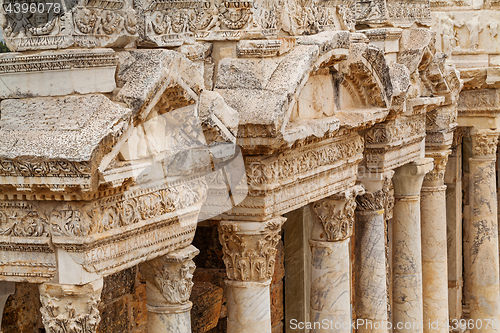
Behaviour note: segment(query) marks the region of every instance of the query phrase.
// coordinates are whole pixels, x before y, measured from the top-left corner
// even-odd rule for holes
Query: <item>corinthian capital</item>
[[[271,220],[264,222],[221,221],[219,228],[219,239],[223,249],[223,259],[226,265],[227,275],[230,280],[243,281],[250,281],[261,282],[272,278],[274,272],[276,248],[281,238],[280,231],[285,218],[278,217]]]
[[[364,193],[364,188],[361,186],[355,186],[355,187],[340,193],[315,202],[311,206],[314,213],[323,226],[327,236],[328,241],[340,241],[348,238],[352,235],[354,220],[354,211],[356,207],[356,196]]]
[[[494,158],[496,153],[497,147],[498,142],[499,132],[485,129],[479,129],[481,130],[471,129],[472,143],[473,157],[480,158]]]
[[[433,158],[433,169],[424,176],[424,182],[434,182],[438,181],[444,184],[444,178],[449,155],[451,152],[451,150],[445,150],[441,151],[434,151],[426,152],[425,156],[429,158]]]
[[[189,308],[192,304],[189,301],[193,284],[192,280],[194,271],[196,267],[193,259],[200,251],[191,245],[183,249],[178,250],[146,262],[141,265],[141,271],[148,284],[148,305],[156,307],[167,307],[187,305]]]
[[[90,283],[82,286],[53,284],[41,284],[39,288],[42,307],[41,308],[42,319],[46,332],[51,333],[68,333],[72,332],[87,333],[95,333],[100,322],[101,318],[98,310],[98,306],[102,289],[102,279],[94,283]]]

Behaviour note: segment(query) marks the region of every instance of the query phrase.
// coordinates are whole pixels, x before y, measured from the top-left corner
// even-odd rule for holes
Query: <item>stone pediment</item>
[[[13,185],[19,190],[29,190],[34,187],[41,189],[45,187],[52,191],[95,191],[97,187],[97,167],[103,156],[108,153],[131,125],[132,113],[130,109],[114,103],[103,95],[92,94],[90,95],[47,98],[8,99],[1,102],[0,139],[0,177],[2,185]]]
[[[255,59],[239,58],[225,58],[220,61],[214,90],[221,94],[227,103],[240,114],[240,144],[244,147],[251,141],[258,145],[276,146],[281,141],[291,143],[310,136],[320,137],[339,128],[342,124],[335,114],[341,115],[343,124],[353,127],[379,121],[388,114],[381,111],[390,108],[393,96],[392,78],[383,51],[376,47],[362,43],[353,43],[349,40],[354,36],[345,31],[339,32],[326,32],[313,36],[304,36],[297,39],[297,46],[282,56]],[[349,117],[348,113],[368,112],[370,116],[362,115]]]

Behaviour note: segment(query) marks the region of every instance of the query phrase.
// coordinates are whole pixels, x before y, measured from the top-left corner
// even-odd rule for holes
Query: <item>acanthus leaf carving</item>
[[[494,131],[486,130],[476,130],[472,135],[472,143],[473,156],[493,156],[496,154],[499,137],[499,133]]]
[[[266,222],[243,222],[258,225],[259,229],[251,232],[243,231],[237,222],[221,221],[219,228],[219,239],[223,249],[223,259],[226,266],[227,275],[230,280],[241,281],[264,281],[272,278],[274,272],[276,248],[281,238],[281,226],[285,219],[280,217]]]
[[[318,201],[312,204],[312,209],[318,219],[321,223],[327,235],[328,241],[342,241],[352,236],[354,224],[354,213],[356,206],[356,196],[364,193],[364,188],[356,185],[353,189],[347,190],[339,194]]]
[[[91,285],[78,286],[66,285],[50,285],[44,284],[40,286],[40,298],[42,306],[41,309],[42,319],[45,329],[49,333],[95,333],[101,320],[100,314],[98,308],[101,290],[94,291]]]
[[[44,215],[38,212],[31,206],[22,204],[14,205],[5,204],[0,203],[0,235],[18,237],[49,237],[49,225],[47,220]]]

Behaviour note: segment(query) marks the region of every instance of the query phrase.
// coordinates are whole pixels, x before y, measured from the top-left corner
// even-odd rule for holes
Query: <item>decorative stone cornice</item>
[[[473,129],[471,132],[473,157],[483,157],[496,158],[495,155],[497,150],[497,146],[500,133],[497,131],[488,130],[484,129],[479,130]]]
[[[100,301],[101,289],[95,289],[90,283],[82,286],[68,285],[42,284],[39,288],[40,292],[42,320],[47,333],[95,333],[101,319],[98,307]]]
[[[192,278],[196,267],[193,259],[200,251],[191,245],[183,249],[178,250],[146,262],[140,266],[141,272],[147,281],[153,285],[159,292],[165,301],[160,304],[151,304],[148,300],[148,305],[161,306],[174,306],[183,305],[188,303],[193,285]]]
[[[276,247],[281,238],[281,226],[284,222],[286,218],[278,217],[271,220],[264,222],[221,221],[219,228],[219,239],[223,249],[223,259],[226,266],[228,280],[262,282],[272,278],[275,264]]]
[[[364,194],[364,188],[358,185],[350,189],[322,200],[320,200],[312,204],[312,209],[314,213],[323,226],[326,233],[328,241],[342,241],[352,236],[354,221],[354,211],[356,207],[356,196]]]

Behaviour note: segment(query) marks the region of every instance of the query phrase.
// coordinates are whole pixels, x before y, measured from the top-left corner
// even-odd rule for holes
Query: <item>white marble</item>
[[[227,331],[231,333],[271,333],[270,288],[271,280],[263,282],[246,282],[226,280],[227,293],[226,300],[228,309],[227,326]]]
[[[362,319],[367,323],[357,327],[359,332],[387,332],[387,295],[385,241],[384,242],[385,232],[384,209],[372,211],[356,211],[356,264],[356,290],[355,295],[356,313],[357,319]]]
[[[314,329],[310,331],[315,333],[326,332],[350,332],[350,325],[352,318],[352,314],[350,300],[350,262],[349,258],[350,246],[349,238],[344,240],[333,242],[325,242],[310,240],[312,255],[311,266],[312,264],[311,289],[311,322],[322,322],[325,320],[329,323],[333,323],[333,327]]]
[[[421,237],[420,192],[424,176],[433,166],[432,159],[424,158],[408,164],[395,170],[395,174],[393,178],[395,201],[393,217],[393,318],[394,332],[423,332],[422,270]]]
[[[423,308],[424,332],[439,332],[444,333],[449,331],[448,326],[448,289],[447,250],[446,207],[446,186],[430,187],[425,186],[425,181],[421,194],[421,227],[423,291]],[[432,328],[428,324],[432,322]]]

